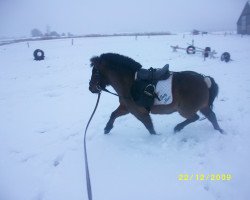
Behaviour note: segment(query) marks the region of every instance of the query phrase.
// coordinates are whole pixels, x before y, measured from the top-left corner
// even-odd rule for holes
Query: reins
[[[92,193],[90,177],[88,163],[87,151],[86,142],[86,134],[90,123],[94,115],[100,100],[101,93],[98,93],[98,96],[97,101],[95,107],[87,124],[84,135],[84,150],[85,166],[86,180],[87,186],[88,200],[92,200]]]
[[[120,97],[122,97],[117,94],[109,91],[109,90],[105,88],[101,90],[116,96]]]
[[[101,90],[113,95],[114,95],[121,98],[126,99],[131,99],[131,97],[121,96],[115,93],[109,91],[108,89],[104,88],[105,89],[101,89]]]
[[[98,96],[96,104],[94,109],[89,120],[85,129],[84,138],[84,152],[85,168],[86,180],[87,186],[88,200],[92,200],[92,194],[91,183],[89,171],[88,160],[87,152],[86,137],[87,131],[90,123],[95,113],[98,106],[101,94],[101,91],[98,94]],[[104,91],[113,95],[120,97],[119,95],[111,92],[105,88],[101,90],[103,91]]]

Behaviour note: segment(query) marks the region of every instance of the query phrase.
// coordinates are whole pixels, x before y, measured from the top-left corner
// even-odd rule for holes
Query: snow
[[[250,107],[249,103],[250,95],[250,71],[249,67],[250,43],[250,37],[235,35],[214,35],[194,36],[180,34],[176,35],[155,37],[131,37],[89,38],[75,39],[72,47],[70,39],[30,42],[30,48],[24,43],[13,44],[0,47],[0,177],[0,200],[66,200],[71,199],[78,200],[87,199],[83,154],[83,131],[94,107],[97,96],[88,91],[88,84],[91,73],[88,60],[93,56],[106,52],[115,52],[131,57],[142,64],[145,68],[154,67],[162,67],[168,62],[171,71],[193,70],[214,77],[220,88],[219,94],[214,103],[214,110],[221,126],[228,134],[222,135],[213,129],[211,123],[206,120],[196,122],[186,127],[178,134],[173,134],[173,127],[184,119],[176,113],[169,115],[152,115],[153,122],[156,130],[160,135],[156,136],[149,135],[145,127],[130,114],[117,119],[114,127],[109,135],[104,135],[103,130],[111,113],[118,105],[117,97],[106,93],[102,94],[99,106],[89,129],[87,140],[91,180],[94,200],[116,200],[141,199],[145,200],[188,199],[221,200],[250,199],[249,187],[250,183],[250,147],[249,131]],[[172,52],[170,45],[178,45],[185,48],[193,39],[196,46],[204,47],[209,46],[220,54],[227,50],[231,53],[233,61],[228,63],[222,62],[218,59],[208,59],[204,61],[201,55],[187,55],[184,51]],[[229,181],[194,180],[186,181],[178,181],[179,174],[231,174],[233,178]],[[45,51],[45,61],[34,61],[32,56],[36,47]]]

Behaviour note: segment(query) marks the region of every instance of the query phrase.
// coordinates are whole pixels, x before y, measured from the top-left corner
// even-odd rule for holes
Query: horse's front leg
[[[113,127],[114,122],[116,118],[120,117],[120,116],[128,114],[129,112],[126,107],[127,106],[125,106],[121,104],[120,104],[118,108],[113,112],[112,113],[108,122],[106,125],[105,130],[104,128],[104,133],[107,134],[110,132]]]
[[[126,104],[128,111],[132,114],[139,120],[141,121],[150,133],[151,134],[156,134],[156,132],[155,132],[151,118],[149,114],[149,110],[148,112],[145,108],[137,106],[133,101],[127,101]]]
[[[150,134],[154,134],[155,136],[156,132],[153,125],[151,118],[149,114],[149,112],[136,112],[131,114],[135,115],[134,116],[142,122],[149,132]]]

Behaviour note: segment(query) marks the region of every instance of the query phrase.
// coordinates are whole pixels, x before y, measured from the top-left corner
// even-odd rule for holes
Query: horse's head
[[[107,85],[111,85],[116,91],[118,94],[120,90],[121,91],[129,91],[132,84],[134,80],[135,72],[139,70],[142,66],[139,63],[128,57],[113,53],[105,53],[98,57],[98,56],[91,58],[90,63],[91,61],[91,64],[92,68],[93,66],[91,79],[89,83],[89,90],[93,93],[100,93]]]
[[[107,85],[107,84],[101,70],[101,65],[99,57],[94,57],[89,61],[91,61],[92,71],[91,80],[89,82],[89,90],[93,93],[100,93]]]

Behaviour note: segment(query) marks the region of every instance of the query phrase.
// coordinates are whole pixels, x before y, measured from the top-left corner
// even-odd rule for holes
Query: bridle
[[[94,67],[93,70],[95,72],[92,72],[92,77],[90,81],[89,82],[89,86],[94,87],[95,90],[96,88],[97,92],[97,93],[101,93],[101,91],[104,91],[113,95],[120,97],[123,97],[118,95],[118,94],[111,92],[107,89],[105,87],[107,86],[103,86],[101,85],[102,83],[102,76],[98,68]]]
[[[99,93],[105,88],[102,88],[101,83],[101,74],[98,68],[94,67],[93,70],[91,80],[89,82],[89,86],[94,87],[94,90],[95,88],[98,92]]]

